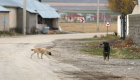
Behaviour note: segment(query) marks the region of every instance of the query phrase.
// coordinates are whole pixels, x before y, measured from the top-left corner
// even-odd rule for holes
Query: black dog
[[[107,57],[107,62],[109,62],[110,49],[109,43],[107,42],[103,42],[104,46],[103,51],[104,63]],[[101,45],[102,45],[102,44],[101,43]]]

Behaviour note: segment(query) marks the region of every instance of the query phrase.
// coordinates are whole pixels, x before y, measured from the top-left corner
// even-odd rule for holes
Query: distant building
[[[90,22],[88,21],[94,21],[94,18],[91,17],[95,15],[91,14],[87,14],[86,17],[86,21]]]
[[[107,21],[105,20],[111,21],[111,17],[107,15],[101,14],[99,14],[99,21]],[[95,15],[91,17],[94,18],[94,21],[97,21],[97,15]]]
[[[80,19],[85,17],[78,15],[75,13],[74,14],[68,15],[66,18],[67,22],[80,22]]]

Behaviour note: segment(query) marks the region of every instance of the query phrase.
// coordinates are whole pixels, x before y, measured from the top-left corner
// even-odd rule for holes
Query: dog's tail
[[[34,51],[34,49],[31,49],[31,51]]]

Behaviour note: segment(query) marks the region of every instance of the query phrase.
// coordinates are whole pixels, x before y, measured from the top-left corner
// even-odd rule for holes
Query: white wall
[[[129,15],[127,15],[127,34],[125,35],[129,36]]]
[[[9,11],[10,9],[9,16],[9,28],[16,28],[17,26],[17,9],[15,8],[6,7]]]
[[[121,35],[121,21],[120,17],[121,15],[118,16],[117,25],[117,32],[120,37]]]
[[[136,5],[133,10],[132,14],[140,14],[140,5]]]

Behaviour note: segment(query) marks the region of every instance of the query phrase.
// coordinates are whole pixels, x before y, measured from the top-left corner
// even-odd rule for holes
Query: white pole
[[[23,5],[23,34],[26,35],[26,0],[24,0]]]
[[[97,6],[98,4],[97,9],[97,32],[99,32],[99,0],[98,1]]]
[[[105,11],[104,13],[104,25],[105,23]]]

